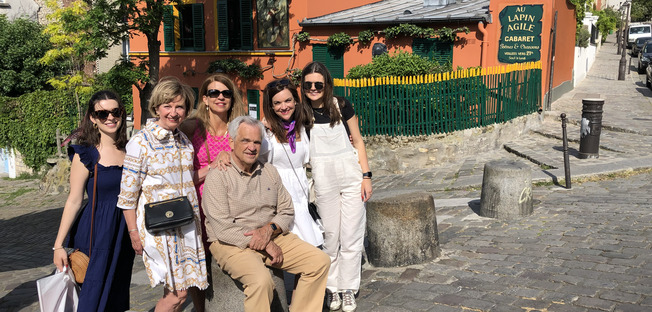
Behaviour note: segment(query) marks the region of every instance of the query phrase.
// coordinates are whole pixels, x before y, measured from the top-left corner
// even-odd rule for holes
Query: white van
[[[636,39],[642,37],[651,37],[652,35],[652,26],[648,24],[634,24],[629,26],[629,29],[627,33],[627,47],[630,48]]]

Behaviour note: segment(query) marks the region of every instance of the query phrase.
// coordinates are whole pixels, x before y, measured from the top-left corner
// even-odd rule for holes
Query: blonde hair
[[[160,79],[158,84],[153,89],[149,100],[148,109],[153,116],[157,116],[156,110],[159,106],[173,101],[177,96],[181,96],[184,101],[186,109],[186,117],[191,113],[195,99],[194,93],[190,87],[182,82],[177,78],[172,76],[168,76]]]
[[[209,85],[214,82],[219,82],[225,85],[233,94],[231,101],[231,105],[227,114],[227,122],[230,122],[234,119],[239,116],[245,115],[246,111],[242,95],[239,89],[229,77],[223,74],[214,74],[204,80],[198,94],[199,99],[197,108],[190,118],[199,120],[201,125],[204,130],[210,128],[209,116],[210,113],[204,99],[208,90]],[[203,131],[204,135],[205,131]]]

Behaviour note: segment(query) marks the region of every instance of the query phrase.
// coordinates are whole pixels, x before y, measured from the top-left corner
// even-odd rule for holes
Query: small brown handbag
[[[74,250],[68,257],[70,267],[73,272],[76,282],[80,284],[84,282],[90,258],[92,248],[93,232],[94,216],[96,201],[95,197],[96,197],[97,184],[98,166],[96,162],[94,172],[93,193],[91,205],[92,208],[91,213],[90,238],[89,247],[89,255],[84,254],[83,252],[78,249]]]

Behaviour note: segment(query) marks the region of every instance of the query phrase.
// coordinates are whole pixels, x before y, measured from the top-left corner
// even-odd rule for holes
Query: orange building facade
[[[171,6],[159,33],[161,43],[160,60],[160,77],[175,76],[197,90],[205,78],[212,74],[209,70],[210,63],[223,59],[236,59],[249,64],[258,64],[263,70],[263,79],[248,80],[232,75],[249,104],[250,111],[259,115],[262,92],[266,84],[275,79],[285,77],[293,70],[300,69],[313,60],[324,61],[337,79],[345,76],[351,67],[371,62],[373,46],[377,43],[385,44],[389,53],[400,51],[428,53],[452,62],[453,67],[487,67],[502,64],[499,60],[502,26],[499,15],[506,7],[535,5],[542,7],[540,38],[539,51],[543,69],[542,90],[544,101],[549,91],[550,74],[554,73],[552,80],[553,100],[572,88],[575,35],[575,8],[565,0],[469,0],[465,1],[445,0],[401,0],[394,5],[391,0],[330,0],[326,6],[321,1],[259,0],[185,0],[182,5]],[[449,45],[423,45],[423,40],[406,37],[387,39],[381,30],[402,23],[408,23],[436,29],[443,27],[453,28],[468,27],[469,33],[458,33],[459,39]],[[373,30],[375,35],[370,44],[361,44],[356,42],[343,51],[334,54],[326,48],[326,39],[334,33],[345,32],[355,39],[362,30]],[[147,56],[147,40],[137,34],[129,41],[129,53],[133,60]],[[134,120],[141,120],[141,109],[137,92],[134,87]],[[309,32],[310,42],[298,42],[293,39],[299,32]],[[375,11],[379,16],[398,16],[392,21],[385,21],[375,16]],[[556,33],[554,57],[552,53],[553,33]],[[552,31],[557,13],[556,32]],[[469,15],[455,12],[476,12]]]

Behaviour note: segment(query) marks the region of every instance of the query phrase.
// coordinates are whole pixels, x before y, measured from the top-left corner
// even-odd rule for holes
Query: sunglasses
[[[230,90],[226,90],[210,89],[211,90],[207,90],[206,95],[211,98],[217,98],[221,95],[219,94],[223,95],[224,98],[232,98],[233,94],[234,93]]]
[[[92,112],[92,115],[97,119],[104,121],[109,117],[109,114],[116,118],[122,118],[124,111],[121,107],[120,107],[109,110],[97,110]]]
[[[279,80],[276,80],[269,83],[266,87],[268,89],[274,88],[278,86],[287,86],[292,82],[288,79],[283,79]]]
[[[322,90],[324,87],[324,83],[322,82],[315,82],[305,81],[303,84],[303,89],[308,90],[312,89],[313,84],[315,86],[313,87],[317,90]]]

